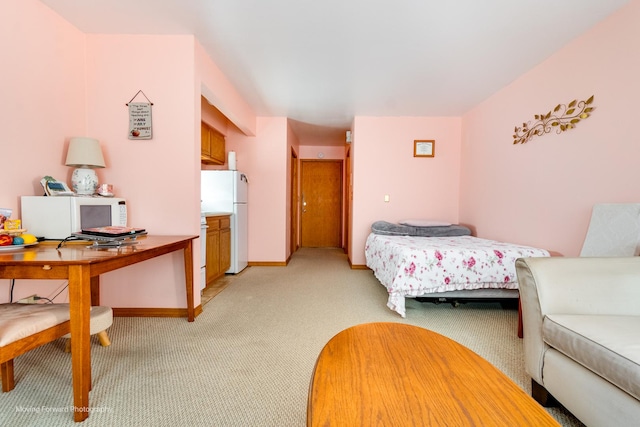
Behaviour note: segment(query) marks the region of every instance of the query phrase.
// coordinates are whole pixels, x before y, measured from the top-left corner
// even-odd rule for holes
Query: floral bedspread
[[[405,318],[405,296],[414,297],[437,292],[491,288],[517,289],[518,285],[515,267],[515,259],[522,257],[544,257],[550,254],[546,250],[468,236],[442,237],[390,236],[370,233],[365,244],[366,265],[373,270],[375,276],[387,289],[389,296],[387,306]]]

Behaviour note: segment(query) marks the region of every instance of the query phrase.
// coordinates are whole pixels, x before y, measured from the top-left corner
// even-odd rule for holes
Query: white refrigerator
[[[206,170],[201,172],[201,209],[203,213],[231,213],[231,268],[225,272],[235,274],[242,271],[248,264],[248,181],[246,175],[238,171],[232,170]]]

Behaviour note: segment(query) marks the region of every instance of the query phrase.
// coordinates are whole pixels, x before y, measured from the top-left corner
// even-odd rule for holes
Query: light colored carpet
[[[194,323],[178,318],[116,318],[109,332],[113,345],[103,349],[92,336],[93,388],[89,398],[93,411],[83,426],[305,426],[306,404],[309,382],[317,356],[327,341],[341,330],[360,323],[379,321],[401,322],[434,330],[467,346],[494,364],[529,393],[529,380],[523,369],[522,340],[517,338],[517,310],[504,310],[496,303],[466,304],[456,307],[407,300],[407,318],[403,319],[386,307],[386,292],[369,270],[351,270],[342,250],[304,248],[295,253],[288,267],[251,267],[231,279],[229,286],[208,303]],[[69,355],[63,352],[64,342],[59,340],[16,359],[16,389],[0,397],[0,425],[53,427],[74,425],[71,412],[72,396]],[[579,422],[563,409],[548,410],[564,426],[581,426]]]

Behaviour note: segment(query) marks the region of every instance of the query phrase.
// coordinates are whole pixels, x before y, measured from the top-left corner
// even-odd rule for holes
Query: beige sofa
[[[640,421],[640,257],[576,258],[553,257],[549,258],[522,258],[516,261],[523,315],[525,368],[532,381],[532,396],[544,406],[552,406],[556,400],[588,426],[624,426],[637,425]]]

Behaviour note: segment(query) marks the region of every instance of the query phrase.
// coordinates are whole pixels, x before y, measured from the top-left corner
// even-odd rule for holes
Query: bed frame
[[[467,235],[432,237],[381,234],[374,231],[368,236],[365,248],[365,253],[367,265],[387,291],[389,295],[387,306],[402,316],[406,315],[404,299],[413,298],[421,302],[450,303],[455,306],[469,301],[497,301],[506,306],[515,307],[519,297],[515,260],[522,257],[549,256],[549,252],[545,250],[526,246],[478,238]]]

